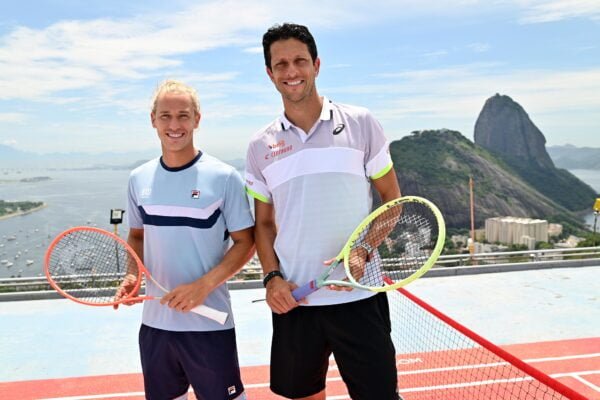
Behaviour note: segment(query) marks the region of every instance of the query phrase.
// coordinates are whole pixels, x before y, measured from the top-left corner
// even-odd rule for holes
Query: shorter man
[[[234,168],[196,149],[193,136],[201,117],[197,95],[194,89],[180,82],[168,80],[159,86],[154,97],[151,120],[161,142],[162,156],[143,164],[131,173],[129,184],[128,220],[130,229],[128,240],[156,281],[173,290],[166,295],[150,281],[146,282],[148,295],[162,297],[162,301],[146,301],[144,305],[139,341],[146,399],[186,399],[190,384],[199,399],[214,400],[246,399],[240,376],[230,298],[225,282],[243,266],[253,253],[253,220],[241,178]],[[224,326],[189,311],[200,303],[227,312],[231,315]]]

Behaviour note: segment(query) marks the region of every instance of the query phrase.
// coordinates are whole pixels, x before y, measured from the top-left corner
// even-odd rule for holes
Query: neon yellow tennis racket
[[[346,244],[330,266],[319,277],[296,289],[292,293],[295,299],[299,301],[320,288],[329,285],[343,286],[378,292],[393,290],[406,285],[422,276],[432,267],[443,250],[445,239],[445,226],[442,214],[434,204],[424,198],[413,196],[406,196],[388,202],[379,207],[366,217],[350,236]],[[330,280],[331,273],[340,265],[344,266],[346,278],[341,280]]]

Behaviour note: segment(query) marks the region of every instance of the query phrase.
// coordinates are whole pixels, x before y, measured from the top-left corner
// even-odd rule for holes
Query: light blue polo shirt
[[[366,108],[334,103],[325,98],[319,120],[308,133],[295,126],[283,115],[253,136],[247,153],[246,174],[246,191],[258,201],[274,204],[277,233],[274,248],[280,262],[280,268],[285,278],[301,286],[320,275],[324,270],[323,261],[333,258],[338,254],[357,225],[370,213],[372,205],[371,180],[380,178],[392,168],[389,146],[381,126]],[[321,289],[307,297],[308,305],[338,304],[357,300],[372,296],[372,292],[358,290],[343,292]]]
[[[132,171],[129,181],[128,204],[126,216],[130,228],[144,229],[144,264],[156,281],[169,290],[182,284],[189,283],[201,277],[219,263],[230,246],[229,233],[245,229],[254,225],[242,179],[234,168],[209,155],[200,153],[197,157],[185,166],[178,168],[169,168],[158,158],[150,161]],[[155,328],[173,331],[207,331],[228,329],[234,326],[229,292],[225,283],[210,293],[204,304],[230,314],[224,326],[194,313],[180,313],[157,301],[144,301],[143,323]],[[154,296],[164,296],[163,291],[147,280],[147,294]]]

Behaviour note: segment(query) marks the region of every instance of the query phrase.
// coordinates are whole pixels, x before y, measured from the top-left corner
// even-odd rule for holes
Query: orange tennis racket
[[[170,292],[156,281],[147,270],[138,256],[128,243],[116,235],[104,230],[92,227],[74,227],[61,233],[52,241],[45,255],[45,274],[51,286],[64,297],[82,304],[94,306],[108,306],[142,300],[159,300],[160,297],[137,295],[141,285],[143,275],[166,293]],[[229,314],[200,304],[191,311],[223,324]]]

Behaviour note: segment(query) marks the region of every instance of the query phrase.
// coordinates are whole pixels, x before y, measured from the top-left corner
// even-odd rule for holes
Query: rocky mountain
[[[547,197],[566,208],[575,211],[587,209],[591,199],[595,198],[596,194],[592,188],[565,170],[556,168],[545,148],[545,138],[541,131],[537,128],[523,108],[508,96],[496,94],[487,100],[476,122],[474,135],[475,143],[503,160],[515,174],[528,184]]]
[[[481,146],[475,144],[463,136],[460,132],[448,130],[415,131],[411,135],[391,143],[390,150],[403,195],[418,195],[432,200],[442,210],[448,226],[464,228],[470,226],[469,189],[469,176],[473,176],[474,182],[475,212],[476,226],[482,226],[486,218],[506,215],[548,219],[578,226],[582,226],[576,215],[546,196],[536,190],[513,171],[504,161]]]
[[[523,108],[508,96],[497,94],[487,100],[476,122],[474,134],[475,143],[514,162],[518,162],[543,168],[555,168],[553,163],[545,148],[546,141],[544,136],[531,120]]]
[[[583,169],[600,170],[600,148],[578,147],[571,145],[566,145],[562,146],[553,146],[547,147],[547,150],[554,163],[558,167],[568,169]]]

